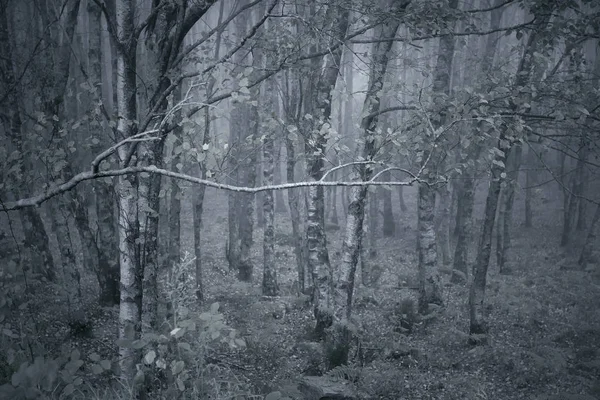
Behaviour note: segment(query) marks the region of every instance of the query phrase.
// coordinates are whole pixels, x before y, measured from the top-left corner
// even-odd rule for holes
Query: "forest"
[[[600,398],[600,1],[585,0],[0,0],[0,399],[174,399],[259,400],[469,399],[592,400]]]

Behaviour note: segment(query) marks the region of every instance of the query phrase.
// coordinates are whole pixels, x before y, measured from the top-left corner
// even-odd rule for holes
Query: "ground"
[[[416,270],[414,211],[396,215],[397,237],[378,239],[376,262],[384,272],[375,288],[357,287],[355,312],[359,338],[353,348],[352,365],[325,373],[330,382],[350,380],[355,397],[369,399],[600,399],[600,271],[596,265],[586,271],[578,270],[576,262],[583,234],[574,235],[572,250],[560,249],[560,203],[557,199],[556,206],[538,207],[534,227],[527,229],[521,226],[521,218],[516,216],[509,275],[499,275],[492,259],[486,299],[490,333],[486,344],[475,346],[468,343],[467,286],[449,284],[449,275],[443,274],[445,305],[426,320],[416,319],[407,322],[406,300],[414,297],[412,286]],[[262,231],[256,230],[253,258],[255,267],[253,283],[239,283],[232,272],[228,271],[224,249],[226,234],[226,202],[223,194],[208,190],[204,234],[206,303],[200,307],[188,298],[189,313],[199,315],[216,302],[226,322],[246,344],[242,349],[207,343],[203,348],[203,363],[213,365],[211,372],[205,372],[212,398],[226,398],[224,393],[264,395],[277,391],[290,398],[299,398],[298,381],[303,376],[324,373],[323,347],[311,341],[312,311],[305,298],[296,296],[293,284],[296,272],[289,237],[291,230],[285,214],[277,214],[278,275],[283,295],[277,299],[265,298],[260,294]],[[68,327],[58,315],[66,315],[65,305],[57,300],[57,288],[52,288],[33,297],[29,309],[38,324],[44,324],[45,337],[39,338],[46,348],[75,347],[85,356],[96,352],[102,358],[114,357],[118,309],[89,307],[94,329],[90,337],[76,337],[68,334]],[[189,204],[184,203],[182,223],[183,249],[192,250]],[[332,262],[338,264],[342,230],[328,232]],[[94,304],[93,278],[84,278],[86,303]],[[96,394],[110,392],[100,390],[107,380],[106,374],[91,381]],[[406,191],[408,210],[415,210],[414,192]],[[484,199],[478,198],[479,211]]]

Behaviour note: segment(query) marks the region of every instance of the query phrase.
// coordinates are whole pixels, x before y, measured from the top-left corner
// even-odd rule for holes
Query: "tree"
[[[483,225],[477,251],[477,255],[473,270],[473,280],[470,287],[469,298],[470,334],[475,335],[487,334],[488,328],[483,312],[487,274],[491,249],[492,235],[500,191],[506,176],[506,162],[509,153],[518,139],[512,135],[518,135],[519,127],[512,127],[504,123],[500,128],[497,146],[494,150],[495,154],[490,171],[491,178],[485,208]],[[515,82],[513,87],[518,90],[527,84],[533,69],[533,55],[539,45],[537,41],[538,35],[542,35],[547,28],[550,20],[550,13],[553,9],[553,4],[529,10],[539,18],[538,28],[532,31],[528,37],[524,52],[517,68]],[[530,104],[525,101],[519,104],[514,103],[510,106],[513,112],[523,112],[523,104]]]

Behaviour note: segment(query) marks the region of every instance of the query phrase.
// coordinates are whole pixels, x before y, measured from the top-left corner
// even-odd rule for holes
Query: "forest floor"
[[[443,274],[445,305],[432,319],[414,323],[409,333],[401,322],[406,317],[402,300],[416,296],[413,287],[416,273],[415,236],[416,218],[411,212],[396,216],[397,232],[395,238],[378,238],[376,263],[383,271],[378,285],[372,289],[358,285],[355,298],[355,314],[361,352],[349,366],[328,372],[325,376],[334,380],[351,380],[355,393],[366,399],[518,399],[586,400],[600,399],[600,265],[583,272],[576,267],[577,251],[567,251],[559,247],[560,224],[557,210],[546,206],[533,228],[515,227],[509,275],[499,275],[493,259],[490,266],[486,300],[490,332],[486,345],[473,346],[468,343],[467,285],[452,285],[447,274]],[[310,340],[313,323],[312,309],[291,289],[296,273],[287,214],[277,214],[277,236],[278,277],[282,291],[280,299],[266,299],[260,294],[261,279],[262,229],[256,229],[253,258],[255,266],[253,283],[241,283],[227,268],[224,251],[227,228],[225,201],[218,201],[214,192],[208,191],[209,198],[203,237],[206,298],[205,306],[190,306],[191,313],[201,313],[217,302],[227,324],[245,339],[246,345],[242,350],[206,345],[205,362],[213,364],[212,385],[225,393],[244,391],[259,395],[276,391],[293,399],[298,398],[297,382],[302,376],[323,374],[325,368],[321,347]],[[54,300],[59,294],[48,291],[36,297],[31,308],[46,332],[45,347],[75,347],[83,354],[115,355],[118,308],[96,308],[92,337],[64,336],[64,323],[55,316],[66,315],[65,304]],[[333,266],[338,264],[343,230],[327,232]],[[189,203],[182,212],[183,249],[192,250]],[[95,292],[93,277],[85,277],[84,296],[93,304]],[[415,209],[414,198],[407,196],[408,210]],[[582,238],[574,236],[573,241],[577,244]]]

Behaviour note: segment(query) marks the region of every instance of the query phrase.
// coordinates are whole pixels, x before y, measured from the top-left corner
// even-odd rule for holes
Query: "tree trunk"
[[[137,249],[138,231],[135,188],[137,183],[135,177],[124,175],[118,177],[117,193],[119,206],[118,223],[118,234],[120,261],[120,291],[119,340],[132,341],[140,338],[141,330],[142,304],[142,274],[140,270],[139,255]],[[135,41],[132,37],[134,29],[134,8],[130,1],[122,0],[117,0],[116,9],[117,34],[120,42],[127,44],[125,48],[120,50],[117,55],[117,71],[116,80],[118,120],[117,129],[126,137],[132,136],[136,131],[136,78]],[[140,360],[140,351],[130,346],[119,346],[119,362],[121,377],[124,382],[132,382],[136,372],[136,366]],[[120,162],[124,163],[128,156],[127,147],[121,146],[118,150]]]
[[[588,232],[585,243],[578,261],[578,263],[584,271],[587,267],[588,263],[597,262],[598,260],[594,258],[594,251],[597,250],[597,245],[598,241],[597,238],[598,222],[600,219],[600,203],[596,208],[594,215],[590,223]]]
[[[179,184],[179,180],[175,179],[171,179],[170,184],[170,190],[168,213],[169,239],[169,258],[168,267],[170,268],[175,264],[180,262],[181,254],[181,233],[180,229],[181,221],[181,203],[182,191]],[[173,153],[172,170],[182,173],[184,169],[181,156],[181,152],[178,150]],[[176,143],[174,147],[181,146],[181,128],[176,126],[174,133],[176,138]],[[175,91],[179,96],[175,95],[176,102],[179,102],[181,98],[181,89]]]
[[[338,355],[337,364],[347,364],[352,334],[352,330],[350,325],[356,272],[362,245],[365,206],[368,190],[367,186],[352,187],[351,197],[346,218],[346,229],[342,248],[341,275],[340,290],[344,287],[346,296],[336,299],[335,310],[335,324],[330,342]],[[361,129],[363,133],[363,147],[360,151],[360,158],[368,161],[373,160],[377,151],[374,135],[379,120],[378,116],[372,116],[380,110],[380,95],[389,61],[389,55],[393,42],[379,42],[373,46],[373,58],[370,73],[368,88],[363,106]],[[377,29],[379,38],[394,37],[400,24],[400,20],[392,17],[387,23]],[[358,166],[357,178],[363,181],[369,180],[373,172],[372,166],[363,164]],[[378,209],[373,193],[371,200],[375,204],[370,206],[377,215]],[[404,9],[408,2],[397,7]],[[376,215],[370,215],[371,221],[375,220]],[[375,234],[375,227],[371,235]]]
[[[264,260],[263,269],[262,292],[264,296],[275,296],[279,293],[279,289],[277,281],[277,274],[275,265],[274,246],[274,224],[275,220],[274,199],[274,192],[271,190],[264,192],[263,199],[263,205],[265,221],[263,244],[263,254]],[[266,136],[263,142],[263,185],[272,185],[274,180],[273,174],[274,166],[274,143],[273,132],[265,128]],[[272,100],[265,105],[267,110],[273,109],[268,105],[272,105]],[[268,97],[272,95],[275,91],[269,91]],[[269,89],[274,89],[273,85],[269,85]]]
[[[418,234],[417,247],[418,251],[419,295],[419,312],[423,314],[427,314],[429,310],[429,304],[435,304],[439,305],[443,304],[441,281],[437,269],[437,260],[436,237],[434,220],[435,202],[435,192],[432,188],[425,184],[420,184],[418,190]]]
[[[282,146],[281,140],[275,139],[275,145],[276,153],[275,151],[274,170],[274,184],[281,184],[282,182],[281,160]],[[286,205],[284,197],[284,191],[278,190],[274,192],[275,198],[275,213],[286,213],[287,211]]]
[[[392,192],[390,188],[384,188],[381,192],[383,199],[383,233],[384,237],[394,237],[396,228],[393,211],[392,198]],[[382,174],[382,181],[391,181],[391,174],[389,171]]]
[[[405,203],[404,196],[404,186],[398,186],[398,192],[400,209],[402,212],[406,212],[407,211],[407,207]]]
[[[527,167],[526,178],[525,201],[525,227],[530,229],[533,225],[533,212],[532,208],[533,194],[534,193],[533,186],[537,184],[537,174],[535,170],[536,165],[537,165],[534,151],[531,147],[531,143],[527,153]]]
[[[300,189],[290,189],[288,192],[288,201],[290,212],[296,264],[299,291],[304,292],[306,285],[306,267],[305,248],[302,236],[303,229],[301,225],[299,195],[300,197]],[[299,90],[296,79],[290,71],[286,71],[286,97],[290,100],[286,109],[288,114],[286,118],[289,126],[293,126],[299,114],[299,103],[295,94]],[[288,183],[295,182],[296,155],[292,133],[285,132],[286,159],[286,179]]]
[[[457,220],[457,242],[454,256],[453,273],[451,280],[454,283],[466,283],[468,279],[469,251],[469,246],[472,238],[473,222],[472,218],[474,204],[475,188],[475,179],[473,170],[466,169],[463,173],[463,182],[457,200],[458,205],[457,209],[460,216]]]
[[[420,183],[418,189],[418,235],[417,239],[419,288],[419,312],[426,315],[429,311],[429,304],[443,304],[441,280],[437,268],[437,250],[435,224],[434,220],[435,214],[435,203],[436,193],[427,183]],[[439,103],[445,100],[450,93],[450,75],[452,71],[452,65],[455,44],[453,36],[445,36],[440,39],[433,80],[434,103]],[[434,147],[430,150],[423,150],[421,165],[424,177],[431,184],[436,178],[435,164],[439,162],[440,153],[438,148]],[[446,118],[444,113],[433,125],[434,131],[446,124]],[[457,9],[459,0],[450,0],[448,6],[452,9]],[[424,164],[430,159],[430,165]]]
[[[204,286],[202,262],[202,244],[201,235],[203,211],[204,202],[206,189],[206,185],[200,185],[196,191],[196,195],[194,199],[193,210],[194,251],[195,261],[195,274],[196,298],[199,303],[203,303],[206,296]],[[202,144],[202,151],[209,146],[211,142],[210,129],[211,115],[210,108],[206,107],[204,111],[204,122],[205,126]],[[223,30],[219,29],[216,34],[215,43],[215,51],[213,60],[216,61],[220,56],[220,50]],[[206,155],[205,153],[198,163],[199,172],[202,179],[208,179],[206,160]],[[208,82],[206,92],[207,101],[213,94],[215,80],[211,75]],[[219,4],[219,12],[217,26],[221,25],[224,13],[224,1]]]
[[[438,237],[438,241],[442,256],[442,261],[443,265],[448,265],[452,263],[450,252],[450,218],[451,196],[449,183],[447,184],[440,189],[439,214],[438,227],[437,231]]]
[[[333,311],[334,305],[332,279],[333,273],[329,259],[325,229],[324,191],[322,186],[313,186],[308,188],[307,225],[308,267],[314,283],[313,296],[314,313],[316,322],[315,329],[316,337],[325,337],[325,331],[333,322]],[[326,150],[327,138],[322,129],[324,123],[329,120],[331,113],[331,88],[335,86],[339,74],[342,48],[338,46],[333,49],[325,56],[321,66],[316,60],[312,64],[317,77],[311,82],[313,90],[308,91],[306,110],[312,117],[307,126],[304,135],[305,152],[307,160],[307,174],[310,180],[317,181],[323,176],[324,164],[323,156]],[[327,7],[325,18],[329,21],[335,20],[336,37],[329,38],[326,46],[330,46],[335,41],[340,40],[345,36],[348,25],[349,10],[344,7],[338,8],[335,4],[331,4]]]
[[[507,157],[512,147],[513,142],[506,135],[508,127],[504,126],[501,131],[491,168],[491,178],[486,201],[484,223],[478,247],[478,251],[475,264],[473,268],[473,279],[470,290],[469,298],[470,331],[472,335],[487,333],[488,328],[484,315],[485,288],[487,279],[487,273],[491,252],[492,236],[500,191],[505,175]],[[523,54],[516,72],[515,88],[522,87],[528,84],[534,67],[534,54],[538,47],[537,35],[544,31],[548,25],[551,12],[536,17],[540,18],[540,30],[531,32]],[[513,103],[511,107],[514,111],[529,112]]]
[[[502,219],[502,226],[498,221],[499,227],[502,231],[502,234],[498,236],[500,240],[497,247],[497,263],[501,274],[509,273],[510,271],[506,264],[511,243],[510,233],[512,222],[513,207],[516,187],[518,183],[522,154],[522,144],[516,143],[512,151],[512,155],[509,166],[509,172],[507,176],[508,181],[504,189],[502,200],[504,203],[503,207],[504,215]]]
[[[64,203],[65,199],[61,197],[51,204],[51,210],[50,214],[57,237],[59,251],[61,259],[61,271],[63,287],[65,292],[68,310],[71,315],[80,308],[82,298],[81,287],[81,275],[77,265],[74,247],[73,237],[68,222],[68,206]]]
[[[568,199],[565,214],[564,212],[563,229],[561,239],[561,246],[567,246],[570,242],[573,222],[575,222],[576,214],[578,210],[579,203],[583,202],[580,197],[583,193],[583,187],[584,171],[587,155],[587,146],[585,138],[583,136],[580,140],[580,150],[576,165],[575,172],[572,182],[571,193],[568,193],[565,189],[565,195]]]
[[[374,190],[370,190],[370,199],[368,203],[369,214],[368,217],[368,231],[367,231],[369,240],[368,243],[368,255],[370,259],[374,259],[377,255],[376,244],[376,236],[378,231],[379,221],[379,201],[378,192],[375,187]],[[351,199],[349,207],[352,206],[352,199],[354,195],[351,191]]]
[[[483,334],[487,333],[488,328],[483,315],[483,306],[485,295],[485,290],[489,260],[491,254],[492,236],[497,207],[502,183],[505,172],[505,166],[507,154],[510,150],[510,144],[504,135],[501,135],[498,144],[498,148],[500,151],[496,153],[491,169],[491,179],[488,191],[484,215],[484,221],[476,259],[473,269],[473,281],[471,285],[469,296],[470,324],[470,334]]]

